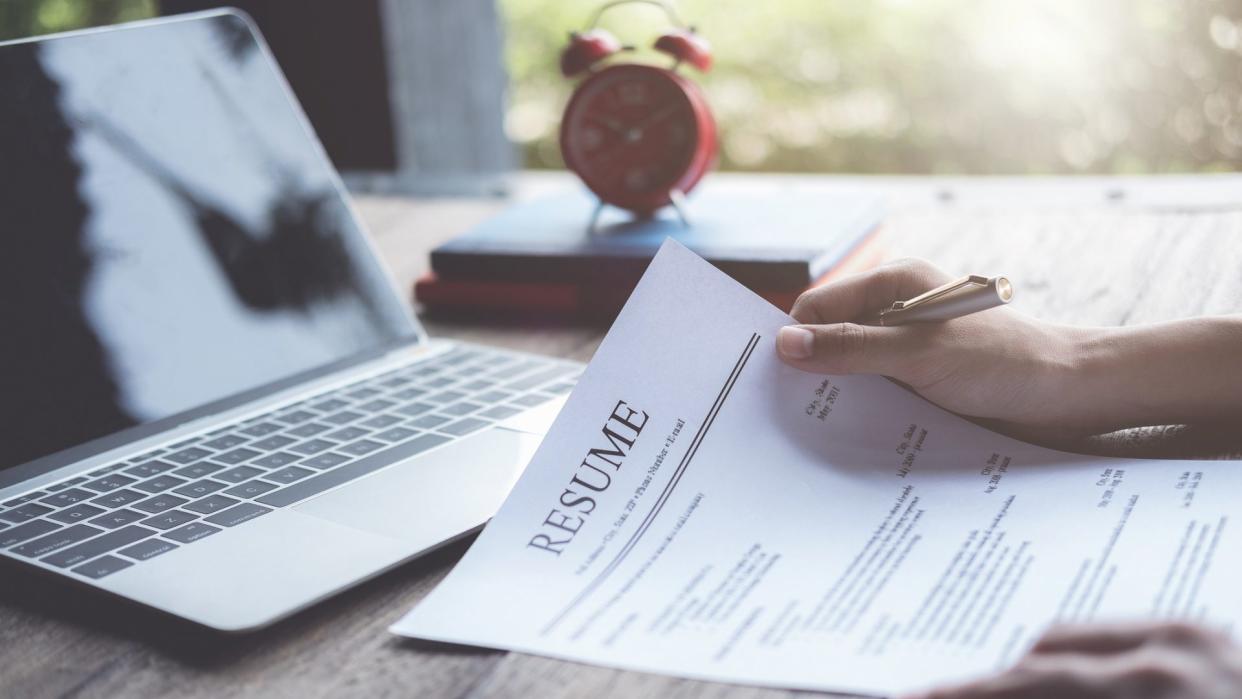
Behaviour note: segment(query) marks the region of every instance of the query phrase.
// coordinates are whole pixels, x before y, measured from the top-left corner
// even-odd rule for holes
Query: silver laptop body
[[[0,44],[0,216],[0,558],[6,564],[32,567],[222,631],[244,631],[261,627],[480,527],[500,505],[582,369],[579,364],[427,338],[379,263],[330,164],[265,45],[243,15],[222,11]]]

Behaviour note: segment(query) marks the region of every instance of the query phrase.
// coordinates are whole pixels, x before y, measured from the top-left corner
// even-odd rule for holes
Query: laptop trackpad
[[[496,512],[540,443],[540,436],[499,428],[489,429],[431,452],[414,457],[295,507],[298,511],[358,529],[412,543],[421,548],[429,547],[483,524]]]

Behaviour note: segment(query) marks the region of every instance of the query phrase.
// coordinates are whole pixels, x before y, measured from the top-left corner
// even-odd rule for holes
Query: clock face
[[[578,87],[566,110],[561,133],[562,149],[566,162],[601,199],[612,204],[647,212],[668,203],[670,190],[688,191],[705,171],[714,152],[714,132],[706,106],[694,85],[672,72],[651,66],[623,64],[601,69]]]

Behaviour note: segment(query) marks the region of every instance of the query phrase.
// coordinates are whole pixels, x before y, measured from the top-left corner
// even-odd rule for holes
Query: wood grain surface
[[[386,627],[436,585],[469,544],[464,541],[372,580],[267,630],[246,636],[223,636],[11,566],[0,567],[0,697],[628,697],[782,697],[805,693],[708,683],[600,668],[524,655],[407,641],[388,635]],[[881,237],[888,257],[922,256],[955,273],[1005,273],[1018,283],[1017,308],[1045,319],[1072,324],[1138,324],[1200,314],[1242,312],[1242,212],[1220,207],[1200,211],[1118,202],[1105,191],[1046,201],[1041,187],[994,200],[969,196],[970,183],[955,182],[947,195],[942,181],[903,182]],[[426,266],[428,249],[499,211],[504,200],[365,198],[357,205],[404,294]],[[1170,427],[1114,434],[1057,446],[1098,453],[1137,456],[1242,458],[1242,429]],[[427,323],[429,333],[587,361],[604,333],[603,328],[546,323],[490,325],[439,320]],[[533,185],[518,187],[520,197],[550,186],[532,177]],[[884,191],[887,183],[872,179],[864,187]]]

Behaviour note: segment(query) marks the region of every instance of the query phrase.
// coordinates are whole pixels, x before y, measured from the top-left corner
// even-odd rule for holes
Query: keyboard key
[[[118,553],[138,561],[145,561],[173,550],[180,548],[176,544],[160,539],[148,539],[132,546],[120,550]]]
[[[150,461],[135,466],[125,470],[125,473],[142,478],[158,475],[177,467],[173,464],[160,461]]]
[[[428,392],[424,389],[409,387],[393,393],[391,397],[404,401],[408,401],[420,397]]]
[[[303,424],[287,431],[287,434],[302,438],[306,438],[314,436],[332,428],[328,425],[316,422],[312,422]]]
[[[243,503],[206,518],[206,522],[231,527],[268,513],[273,510],[253,503]]]
[[[336,466],[349,460],[351,457],[339,454],[333,452],[329,452],[311,457],[300,462],[300,465],[322,470]]]
[[[104,527],[110,529],[115,529],[125,525],[134,523],[146,517],[150,514],[127,509],[120,509],[95,518],[89,521],[90,524]]]
[[[312,439],[290,448],[290,451],[305,455],[309,455],[321,452],[336,446],[336,443],[321,439]]]
[[[399,461],[450,441],[449,437],[427,434],[399,444],[383,451],[324,472],[257,498],[256,502],[275,507],[284,507],[376,471]]]
[[[166,455],[164,459],[183,465],[203,459],[211,454],[209,451],[198,447],[192,447]]]
[[[100,468],[87,474],[91,477],[98,477],[106,474],[111,473],[124,467],[127,464],[119,463]]]
[[[461,390],[474,392],[494,386],[494,382],[486,379],[478,379],[464,384],[458,387]]]
[[[541,362],[531,361],[528,360],[507,366],[495,371],[491,372],[490,376],[501,379],[506,379],[513,378],[526,373],[541,365]]]
[[[472,413],[484,407],[480,404],[463,401],[440,409],[440,413],[456,417],[461,417]]]
[[[251,462],[265,468],[275,468],[287,465],[297,461],[300,456],[286,452],[277,452]]]
[[[64,489],[70,486],[66,483],[59,483],[47,487],[47,490],[51,492],[56,492]]]
[[[513,394],[505,391],[491,390],[474,396],[474,400],[487,404],[493,404],[502,402],[510,398]]]
[[[141,500],[148,495],[140,493],[128,489],[111,492],[96,498],[90,501],[91,503],[110,508],[120,507]]]
[[[335,431],[324,436],[325,439],[329,439],[337,441],[352,441],[369,434],[370,430],[355,426],[350,426]],[[400,420],[396,418],[391,418],[399,422]]]
[[[298,424],[312,419],[317,416],[313,413],[303,410],[295,410],[281,415],[275,416],[274,420],[288,424]]]
[[[206,461],[202,461],[173,471],[174,474],[190,478],[201,478],[216,472],[224,468],[224,466]]]
[[[240,448],[219,454],[213,457],[214,460],[227,465],[236,465],[249,460],[260,455],[260,452],[249,448]]]
[[[84,476],[80,476],[71,479],[65,482],[65,485],[72,486],[78,485],[83,483],[88,479]]]
[[[246,427],[239,431],[252,437],[262,437],[281,430],[282,426],[269,422],[262,422]]]
[[[7,501],[3,503],[3,507],[14,507],[21,504],[29,502],[46,495],[47,493],[39,490],[38,492],[30,493]]]
[[[50,518],[65,523],[73,523],[85,520],[105,512],[103,508],[84,503],[83,502],[50,515]]]
[[[266,474],[264,478],[271,481],[283,484],[288,484],[309,476],[315,472],[307,469],[293,466]]]
[[[520,391],[529,390],[558,378],[572,371],[572,367],[557,366],[534,373],[520,379],[507,383],[504,387],[511,390]]]
[[[219,451],[230,449],[244,443],[249,439],[236,434],[226,434],[203,443],[203,447]]]
[[[215,474],[212,478],[230,483],[240,483],[255,477],[263,473],[263,470],[249,466],[242,466],[230,470]]]
[[[512,403],[525,407],[532,407],[540,405],[552,399],[552,396],[541,394],[528,394],[513,399]]]
[[[401,422],[403,418],[387,414],[372,417],[359,423],[362,426],[370,428],[381,429]],[[327,438],[333,439],[350,440],[362,435],[340,437],[334,436],[346,430],[356,430],[356,427],[350,427],[330,434],[326,435]]]
[[[457,380],[446,376],[439,376],[425,381],[424,380],[423,385],[432,389],[439,389],[451,385]]]
[[[458,347],[453,349],[444,357],[440,359],[439,363],[451,366],[456,366],[464,363],[481,355],[481,351],[467,349]]]
[[[170,475],[162,475],[155,478],[138,483],[132,487],[150,493],[156,493],[164,491],[187,482],[185,479]]]
[[[210,514],[222,510],[235,504],[240,501],[223,495],[212,495],[212,496],[187,504],[184,509],[196,512],[202,514]]]
[[[53,511],[50,507],[34,503],[28,503],[19,507],[0,513],[0,520],[16,524],[30,520]]]
[[[418,402],[402,406],[395,411],[408,417],[413,417],[418,416],[433,410],[435,406],[427,403]]]
[[[480,413],[480,416],[498,420],[504,419],[520,413],[520,409],[509,406],[496,406]]]
[[[375,438],[387,442],[394,442],[404,440],[419,433],[415,430],[410,429],[403,427],[394,427],[374,435]]]
[[[374,440],[364,439],[348,444],[340,446],[339,450],[355,456],[359,456],[367,454],[383,447],[385,445]]]
[[[167,493],[163,493],[133,505],[134,508],[152,514],[158,513],[185,504],[189,500]]]
[[[250,446],[265,452],[278,450],[297,441],[295,438],[282,435],[273,435],[253,443]]]
[[[135,525],[130,525],[57,552],[40,560],[50,565],[63,568],[78,564],[119,548],[133,544],[154,534],[153,530]]]
[[[276,488],[276,485],[257,480],[253,480],[233,487],[224,491],[225,494],[242,498],[252,498],[268,492]]]
[[[542,389],[543,391],[559,395],[567,394],[577,385],[574,383],[565,382],[551,385],[552,386],[547,386]]]
[[[466,418],[440,427],[439,426],[438,431],[456,436],[462,436],[478,430],[490,424],[488,421],[476,418]]]
[[[450,418],[438,415],[426,415],[410,421],[406,424],[421,429],[432,429],[451,421]]]
[[[74,504],[95,497],[96,493],[77,488],[71,488],[50,495],[40,500],[40,502],[54,507],[62,507]]]
[[[335,425],[343,425],[363,417],[365,414],[350,410],[345,410],[323,418],[322,419]]]
[[[443,392],[427,397],[425,401],[439,405],[447,405],[461,400],[465,397],[464,393],[457,391],[443,391]]]
[[[374,389],[363,387],[349,392],[344,395],[346,395],[357,400],[361,400],[372,397],[379,394],[381,392]]]
[[[107,492],[120,488],[135,482],[135,479],[121,474],[112,474],[83,484],[83,487],[100,493]]]
[[[226,487],[226,484],[211,480],[202,480],[193,482],[175,489],[171,492],[190,498],[197,498],[206,496]]]
[[[8,547],[48,533],[59,529],[61,525],[45,520],[36,520],[0,531],[0,547]]]
[[[36,558],[46,555],[63,548],[80,542],[102,533],[103,530],[83,524],[77,524],[27,542],[11,549],[12,552],[29,558]]]
[[[94,579],[99,579],[134,565],[130,562],[113,556],[108,555],[91,562],[72,569],[72,572]]]
[[[392,376],[394,377],[384,379],[378,383],[386,387],[393,388],[405,385],[410,383],[410,379],[398,376]]]
[[[310,407],[314,410],[324,413],[328,413],[338,410],[347,406],[348,402],[338,399],[329,399],[311,406]]]
[[[164,537],[183,543],[190,543],[205,537],[222,531],[220,528],[211,526],[200,522],[193,522],[182,527],[163,533]]]
[[[142,521],[141,524],[162,530],[168,530],[194,520],[198,518],[198,515],[178,510],[170,510],[148,518]]]
[[[390,407],[391,407],[397,404],[393,401],[382,399],[375,399],[357,406],[355,407],[358,409],[370,413],[376,413],[381,412]]]

